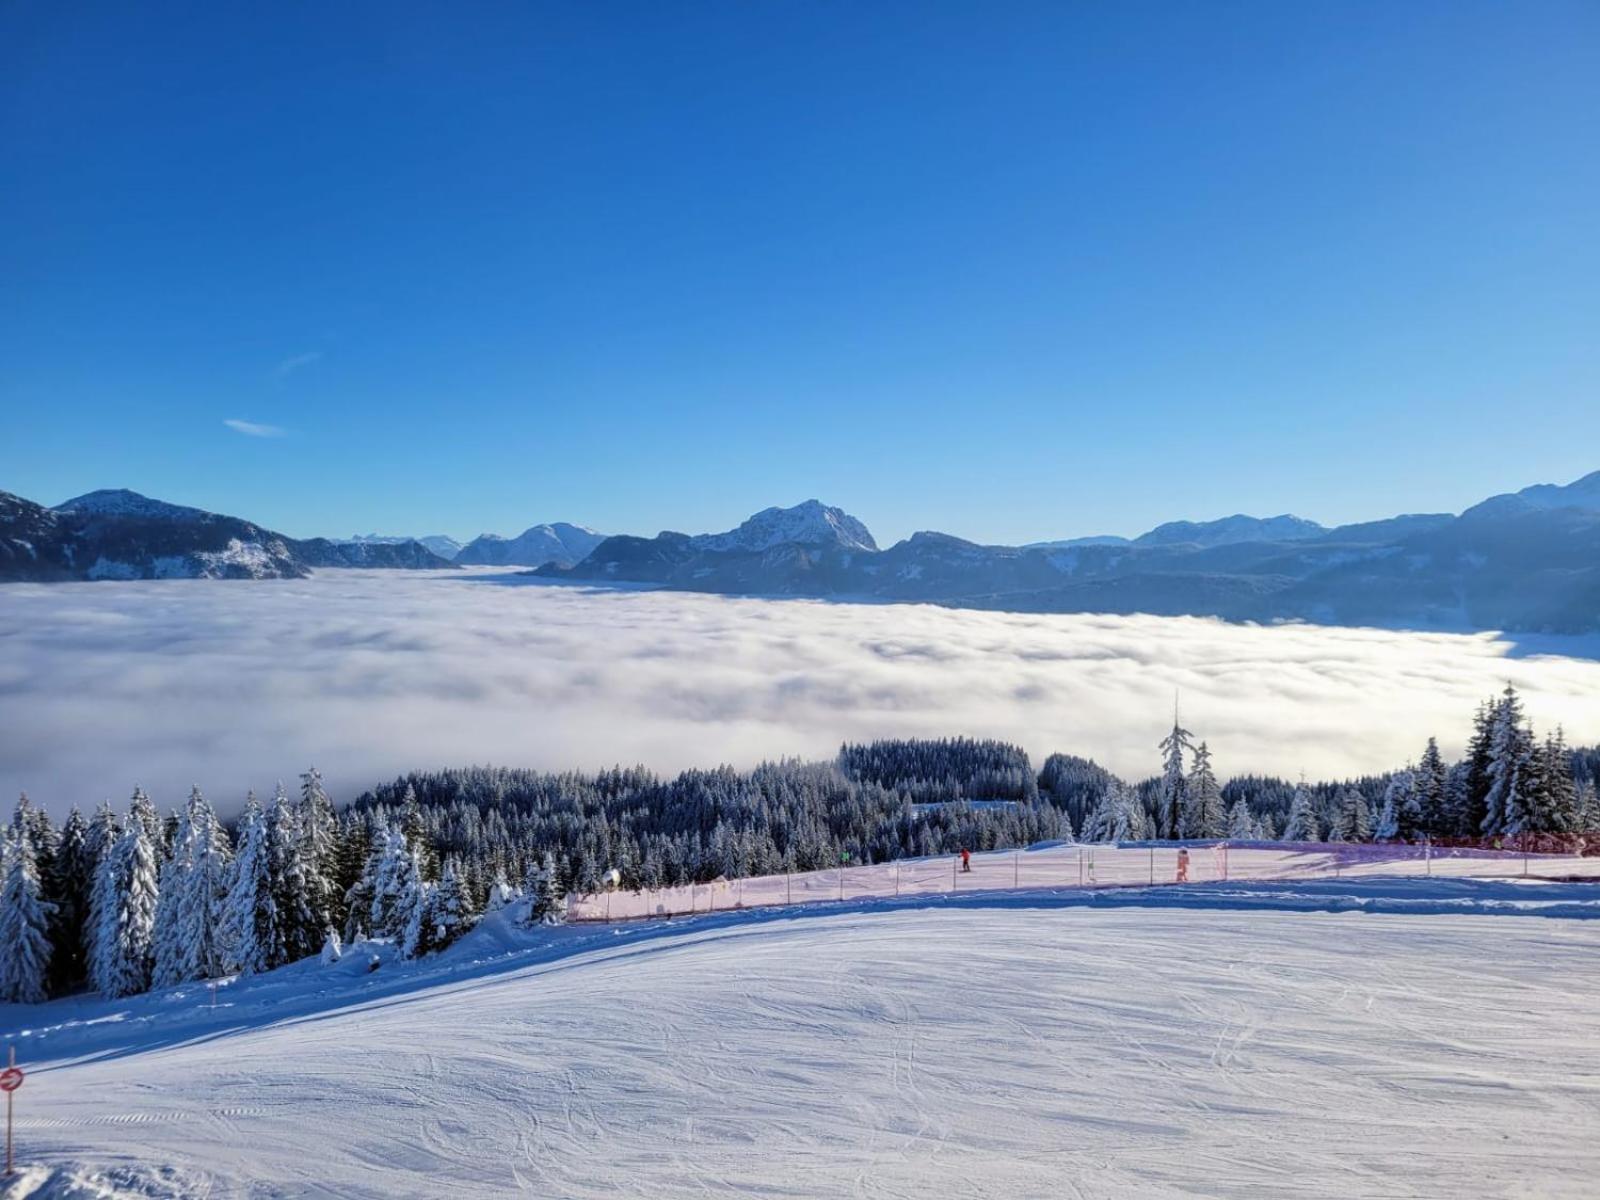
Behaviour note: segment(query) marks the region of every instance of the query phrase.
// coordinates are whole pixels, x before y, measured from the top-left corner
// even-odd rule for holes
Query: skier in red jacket
[[[963,847],[960,851],[960,857],[962,865],[961,869],[965,873],[970,872],[970,851]]]

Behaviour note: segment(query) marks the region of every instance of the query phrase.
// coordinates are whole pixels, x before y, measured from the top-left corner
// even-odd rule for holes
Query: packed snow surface
[[[73,1001],[1,1010],[32,1070],[17,1113],[27,1195],[760,1197],[1228,1197],[1591,1196],[1600,1161],[1600,1000],[1593,987],[1600,923],[1519,913],[1596,914],[1594,886],[1381,879],[1169,888],[1153,908],[1139,891],[939,897],[524,933],[495,920],[441,958],[415,965],[310,962],[223,988],[215,1010],[202,986],[125,1001]],[[1394,915],[1382,903],[1433,898],[1458,905],[1460,914]],[[1363,912],[1314,911],[1347,893],[1369,903]],[[1224,887],[1243,908],[1212,906]]]

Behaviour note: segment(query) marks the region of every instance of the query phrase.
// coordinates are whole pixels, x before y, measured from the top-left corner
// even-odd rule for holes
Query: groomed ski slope
[[[214,1011],[202,987],[138,998],[0,1009],[34,1071],[19,1098],[18,1135],[27,1169],[16,1196],[191,1195],[195,1196],[888,1197],[1593,1197],[1600,1172],[1600,926],[1594,885],[1378,880],[922,898],[524,933],[495,920],[439,960],[359,974],[358,964],[303,964],[225,989]]]

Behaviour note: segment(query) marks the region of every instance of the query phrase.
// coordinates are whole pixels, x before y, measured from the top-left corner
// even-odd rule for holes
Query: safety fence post
[[[785,873],[786,893],[786,904],[792,904],[792,889],[790,872],[786,869]]]
[[[1014,852],[1014,889],[1019,887],[1020,871],[1020,849]]]
[[[1149,868],[1150,882],[1153,886],[1154,880],[1154,848],[1152,844],[1150,848],[1149,860],[1150,864]]]

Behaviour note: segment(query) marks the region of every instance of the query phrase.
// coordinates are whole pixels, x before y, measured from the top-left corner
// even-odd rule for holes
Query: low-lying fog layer
[[[1557,656],[1508,657],[1511,645],[1490,635],[1427,634],[1301,626],[1258,628],[1190,618],[1004,614],[920,606],[871,606],[565,587],[486,574],[326,571],[307,581],[189,581],[0,586],[0,789],[25,790],[53,811],[125,797],[137,782],[170,805],[198,781],[220,808],[317,763],[341,797],[407,769],[485,763],[559,769],[642,763],[663,771],[780,756],[829,757],[843,739],[969,733],[1021,742],[1039,763],[1054,749],[1087,755],[1131,777],[1152,774],[1179,688],[1185,725],[1210,742],[1220,770],[1334,776],[1390,768],[1416,755],[1431,732],[1456,754],[1478,700],[1513,681],[1541,731],[1559,721],[1577,743],[1600,739],[1600,662]]]

